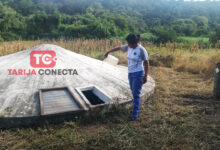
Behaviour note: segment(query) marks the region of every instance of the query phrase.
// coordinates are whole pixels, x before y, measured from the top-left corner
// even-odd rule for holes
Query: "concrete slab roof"
[[[55,45],[46,44],[42,44],[29,49],[5,56],[0,57],[0,118],[17,117],[25,117],[40,116],[39,88],[40,89],[62,87],[68,87],[80,100],[80,96],[75,89],[76,88],[89,86],[93,85],[98,87],[111,97],[115,101],[117,100],[121,103],[132,101],[132,96],[129,88],[127,67],[117,65],[116,67],[102,61],[79,54]],[[33,58],[31,55],[35,50],[47,52],[45,51],[51,51],[55,52],[57,60],[55,66],[52,68],[36,68],[31,65]],[[154,81],[149,75],[147,84],[144,84],[142,91],[142,96],[150,96],[153,92],[155,85]],[[44,58],[48,62],[51,58]],[[26,75],[30,72],[34,74],[30,75]],[[63,74],[62,70],[66,70],[64,74]]]

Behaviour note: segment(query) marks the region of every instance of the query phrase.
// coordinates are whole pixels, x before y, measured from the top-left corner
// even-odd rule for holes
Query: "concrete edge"
[[[105,107],[109,107],[109,105],[108,105],[101,107],[94,110],[86,110],[88,111],[83,110],[76,112],[70,112],[58,114],[44,116],[40,116],[22,117],[16,117],[0,118],[0,129],[21,128],[19,127],[34,127],[44,125],[48,123],[55,123],[55,124],[64,122],[65,121],[73,120],[78,116],[83,116],[83,115],[92,111],[95,111],[100,110]],[[152,81],[154,82],[151,88],[151,90],[146,93],[142,93],[141,97],[142,101],[146,101],[151,95],[153,95],[155,87],[155,82],[152,77]],[[117,104],[127,107],[133,106],[132,105],[133,100],[131,99],[129,100],[120,102],[120,103]],[[114,105],[115,103],[111,104],[110,105]]]

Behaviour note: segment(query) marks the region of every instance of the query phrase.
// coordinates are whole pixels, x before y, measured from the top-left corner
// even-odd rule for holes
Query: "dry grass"
[[[103,56],[106,51],[114,47],[118,46],[122,44],[122,42],[118,40],[87,40],[81,39],[67,40],[61,39],[56,41],[51,40],[45,41],[47,40],[27,41],[18,41],[4,42],[0,42],[0,56],[2,56],[13,53],[23,50],[25,50],[37,45],[42,44],[53,44],[58,45],[66,49],[95,58],[102,59],[105,57]],[[113,54],[114,55],[120,59],[122,61],[119,63],[126,63],[126,59],[125,55],[122,54],[122,52],[118,52]]]
[[[174,150],[178,149],[197,150],[195,149],[213,150],[219,148],[220,122],[220,102],[213,100],[212,95],[213,79],[205,79],[201,76],[188,73],[182,73],[174,71],[172,69],[161,67],[151,67],[151,75],[156,81],[157,86],[154,95],[148,100],[142,103],[140,118],[134,122],[128,122],[127,117],[129,114],[129,110],[122,108],[116,108],[110,111],[103,111],[97,116],[88,116],[75,121],[66,122],[62,124],[55,125],[51,124],[35,128],[15,129],[0,131],[0,149],[85,149],[161,149]]]
[[[12,150],[23,149],[93,149],[149,149],[158,150],[156,149],[171,150],[184,149],[191,150],[214,150],[220,147],[219,141],[220,133],[220,102],[214,100],[212,96],[213,82],[213,77],[204,77],[204,75],[209,75],[213,70],[213,66],[218,60],[219,52],[214,50],[204,51],[200,50],[191,54],[188,49],[178,49],[172,52],[161,46],[160,52],[158,47],[144,43],[151,55],[152,61],[158,67],[151,67],[150,73],[156,82],[155,94],[149,99],[142,104],[140,118],[134,122],[128,122],[126,117],[130,114],[128,109],[120,107],[108,111],[104,110],[97,116],[87,116],[74,121],[67,122],[57,125],[49,124],[41,127],[20,129],[0,130],[0,150],[8,149]],[[52,41],[48,42],[59,45],[65,48],[100,59],[106,50],[121,44],[121,41],[114,41],[112,44],[105,40],[101,41],[91,40],[75,40],[71,41]],[[4,47],[4,51],[0,52],[3,55],[31,47],[35,45],[47,42],[43,41],[20,41],[20,47],[15,46],[18,42],[1,43],[1,48]],[[123,60],[121,63],[125,63],[125,55],[121,53],[114,53]],[[90,44],[90,48],[86,47]]]
[[[152,54],[157,53],[151,57],[153,65],[157,66],[161,66],[173,68],[175,70],[181,72],[189,72],[195,74],[202,74],[209,77],[213,76],[214,72],[215,65],[219,62],[220,62],[220,48],[219,50],[213,49],[207,49],[199,50],[195,52],[191,52],[187,49],[176,49],[174,53],[168,50],[170,49],[164,48],[160,50],[156,49],[158,48],[154,48],[150,51]]]
[[[158,47],[152,44],[143,42],[142,45],[148,50],[150,57],[153,61],[153,65],[160,66],[171,67],[178,71],[187,72],[198,74],[203,74],[210,77],[213,73],[214,67],[216,63],[220,62],[220,50],[217,46],[215,49],[198,49],[199,46],[191,45],[187,45],[183,46],[180,44],[172,43],[168,43],[162,46],[162,44]],[[117,39],[113,40],[87,40],[81,39],[67,40],[62,39],[55,41],[51,40],[23,41],[0,42],[0,56],[9,54],[30,48],[37,45],[46,43],[58,45],[66,49],[92,57],[99,59],[103,59],[104,58],[103,54],[108,50],[117,46],[119,46],[126,43],[118,40]],[[120,64],[126,64],[126,56],[121,52],[117,52],[112,54],[120,59]],[[192,51],[192,47],[197,47],[197,49]]]

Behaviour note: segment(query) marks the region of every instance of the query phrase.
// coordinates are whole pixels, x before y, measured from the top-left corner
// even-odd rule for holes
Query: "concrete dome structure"
[[[42,44],[29,49],[5,56],[0,57],[0,127],[15,126],[25,124],[25,118],[29,125],[32,120],[43,116],[60,114],[66,112],[77,112],[90,110],[101,103],[96,104],[89,100],[84,91],[90,90],[90,94],[94,94],[91,96],[97,96],[102,100],[102,105],[115,103],[124,104],[132,102],[132,96],[129,88],[127,67],[116,65],[118,66],[113,66],[105,62],[72,52],[55,45],[46,44]],[[141,95],[143,97],[148,97],[153,93],[155,85],[154,80],[150,77],[148,77],[148,82],[143,87]],[[69,99],[70,97],[74,100],[73,101]],[[33,55],[37,53],[41,55]],[[45,55],[48,53],[52,55]]]

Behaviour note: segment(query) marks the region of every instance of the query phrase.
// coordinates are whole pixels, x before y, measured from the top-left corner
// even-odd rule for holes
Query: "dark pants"
[[[132,90],[133,100],[133,110],[131,116],[133,118],[137,118],[138,116],[139,111],[140,113],[140,96],[143,83],[144,71],[137,71],[139,72],[129,73],[128,76],[129,81],[131,92]]]

